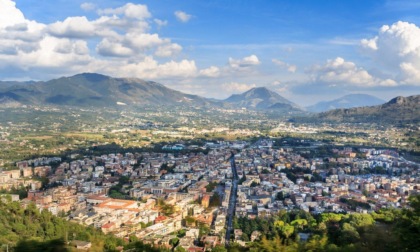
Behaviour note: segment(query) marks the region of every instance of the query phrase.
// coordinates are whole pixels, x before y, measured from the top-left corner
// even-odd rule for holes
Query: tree
[[[281,229],[282,234],[287,238],[285,239],[289,239],[289,237],[293,234],[295,230],[293,226],[287,224],[285,225],[284,225]]]
[[[413,209],[403,209],[400,217],[396,221],[395,233],[399,239],[399,246],[400,246],[399,250],[412,251],[419,249],[420,239],[420,195],[409,197],[410,201],[410,205]]]
[[[218,184],[217,182],[210,182],[206,187],[206,192],[211,192],[215,189]]]
[[[186,230],[184,229],[182,229],[178,231],[177,237],[181,238],[185,236],[186,234]]]
[[[269,174],[272,172],[267,169],[263,169],[261,173],[264,174]]]
[[[253,181],[250,185],[250,187],[255,187],[259,185],[257,182]]]
[[[175,237],[176,238],[172,238],[169,242],[170,246],[171,244],[174,249],[179,243],[179,238]]]
[[[281,201],[282,201],[286,198],[284,196],[284,192],[282,191],[278,193],[277,192],[276,199],[276,200]]]
[[[186,250],[182,247],[181,246],[177,246],[175,250],[173,251],[178,252],[186,252]]]
[[[215,207],[220,206],[222,201],[220,196],[216,191],[210,199],[209,206],[211,207]]]
[[[215,252],[227,252],[228,250],[222,245],[217,245],[210,251]]]
[[[360,237],[360,236],[356,229],[351,225],[347,223],[344,223],[338,239],[339,245],[345,245],[355,243],[359,241]]]
[[[303,229],[303,227],[308,225],[308,223],[306,219],[297,219],[293,221],[292,220],[291,225],[292,225],[298,229],[301,230]]]

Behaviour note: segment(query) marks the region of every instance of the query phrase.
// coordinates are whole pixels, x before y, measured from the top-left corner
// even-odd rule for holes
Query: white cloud
[[[166,43],[165,45],[159,46],[155,52],[155,55],[159,57],[170,57],[182,51],[182,47],[179,45],[175,43]]]
[[[283,69],[286,69],[288,72],[295,73],[297,69],[297,66],[295,65],[284,62],[277,59],[272,59],[272,62],[276,65]]]
[[[177,78],[184,78],[195,77],[197,73],[197,68],[194,61],[182,60],[178,62],[174,61],[170,61],[162,64],[160,64],[152,57],[148,56],[142,61],[134,63],[129,63],[122,65],[108,65],[106,69],[108,73],[111,72],[114,76],[129,77],[139,77],[147,79],[154,79]]]
[[[237,59],[229,58],[229,66],[235,69],[243,68],[247,68],[261,64],[261,63],[256,55],[251,55],[247,57],[245,57],[242,59]]]
[[[96,7],[96,5],[92,3],[88,2],[84,2],[86,3],[82,3],[80,6],[81,9],[85,11],[90,11],[95,9]]]
[[[152,16],[148,9],[146,5],[139,4],[127,3],[127,4],[121,7],[117,8],[111,8],[100,10],[99,9],[98,14],[103,15],[124,15],[124,16],[129,18],[143,20],[151,17]]]
[[[333,87],[337,85],[346,86],[358,86],[362,87],[375,86],[394,86],[397,84],[392,79],[382,80],[371,75],[364,69],[360,67],[357,67],[355,63],[349,61],[345,61],[342,57],[338,57],[333,60],[327,60],[326,64],[322,65],[317,65],[313,67],[311,71],[312,75],[312,81],[316,83],[325,84]]]
[[[277,81],[272,82],[271,84],[271,88],[275,91],[279,93],[284,93],[289,91],[289,85],[281,82],[277,80]]]
[[[78,55],[85,55],[89,53],[89,50],[86,42],[81,40],[73,41],[72,41],[68,39],[60,39],[59,41],[58,39],[54,48],[54,51],[63,54],[69,54],[74,53]]]
[[[83,16],[84,17],[70,17],[66,18],[63,22],[58,21],[50,25],[48,29],[50,34],[59,37],[81,38],[95,36],[95,27],[87,18]]]
[[[414,24],[406,22],[398,21],[390,26],[385,25],[380,28],[378,34],[373,38],[361,40],[361,45],[367,55],[370,55],[375,62],[386,67],[391,71],[397,70],[395,74],[398,82],[402,84],[415,85],[420,85],[420,58],[420,28]]]
[[[201,76],[208,77],[219,77],[221,73],[220,69],[218,67],[214,66],[210,66],[209,68],[203,69],[199,71],[199,75]]]
[[[166,21],[148,20],[152,16],[145,5],[126,4],[120,8],[100,10],[101,16],[94,20],[89,20],[84,16],[72,17],[50,24],[45,24],[27,20],[11,0],[0,0],[0,69],[14,69],[18,72],[24,72],[29,76],[52,76],[90,71],[103,73],[121,77],[134,77],[150,79],[181,78],[193,78],[198,76],[200,71],[196,66],[194,60],[181,59],[177,61],[173,60],[166,61],[161,57],[171,57],[182,51],[181,45],[172,43],[170,39],[162,38],[156,33],[148,33],[149,25],[152,21],[165,26]],[[88,9],[92,7],[88,4],[82,4],[81,8]],[[210,75],[210,69],[203,72]],[[153,55],[161,58],[158,62]]]
[[[177,19],[181,22],[185,23],[189,21],[192,17],[192,15],[185,13],[187,12],[179,11],[175,11],[174,14]]]
[[[105,38],[97,45],[96,49],[97,53],[103,56],[118,57],[127,57],[133,54],[133,51],[129,48],[128,48],[117,42],[112,42],[109,40]]]
[[[222,89],[227,92],[232,93],[242,93],[256,87],[256,85],[254,84],[249,84],[234,82],[228,82],[230,83],[225,83],[222,85]]]
[[[15,7],[15,2],[6,0],[2,1],[0,1],[0,29],[18,24],[23,23],[26,21],[22,12]]]
[[[165,43],[169,43],[169,39],[161,39],[158,34],[151,34],[145,33],[141,34],[133,33],[129,33],[125,35],[124,39],[124,43],[135,49],[143,51],[144,50],[150,49],[154,47],[159,46]]]
[[[162,20],[155,18],[154,21],[156,24],[158,28],[160,28],[167,25],[168,23],[168,21],[166,20]]]

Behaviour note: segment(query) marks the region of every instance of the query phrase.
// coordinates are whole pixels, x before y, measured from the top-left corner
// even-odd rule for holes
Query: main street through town
[[[233,151],[230,159],[232,172],[233,175],[232,186],[229,203],[228,210],[227,222],[226,231],[226,236],[225,243],[226,247],[229,246],[230,238],[231,234],[233,231],[233,218],[235,213],[235,209],[237,197],[238,178],[237,169],[236,171],[235,157]]]

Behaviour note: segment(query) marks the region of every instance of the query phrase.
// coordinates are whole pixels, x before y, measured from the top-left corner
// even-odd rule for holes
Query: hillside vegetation
[[[116,251],[117,246],[123,246],[126,248],[135,248],[135,251],[162,251],[143,244],[133,237],[130,244],[124,241],[111,235],[104,235],[101,231],[97,230],[92,227],[88,227],[67,221],[62,218],[54,216],[46,210],[40,212],[34,204],[30,204],[25,208],[21,207],[21,202],[11,202],[4,198],[0,202],[0,251],[4,250],[8,247],[9,251],[20,251],[24,252],[33,251],[55,251],[59,252],[68,251],[72,251],[74,248],[67,244],[73,240],[90,241],[92,244],[90,251]]]

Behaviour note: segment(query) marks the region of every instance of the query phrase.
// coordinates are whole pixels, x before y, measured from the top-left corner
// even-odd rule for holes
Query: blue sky
[[[368,93],[384,99],[389,99],[397,95],[412,95],[420,92],[420,1],[398,1],[363,0],[343,1],[308,1],[190,0],[186,1],[164,0],[142,1],[65,1],[29,0],[0,0],[0,80],[44,80],[88,71],[101,73],[117,77],[133,77],[157,81],[171,88],[208,97],[225,98],[234,93],[239,93],[256,86],[265,86],[301,105],[309,105],[321,100],[330,100],[349,93]]]

